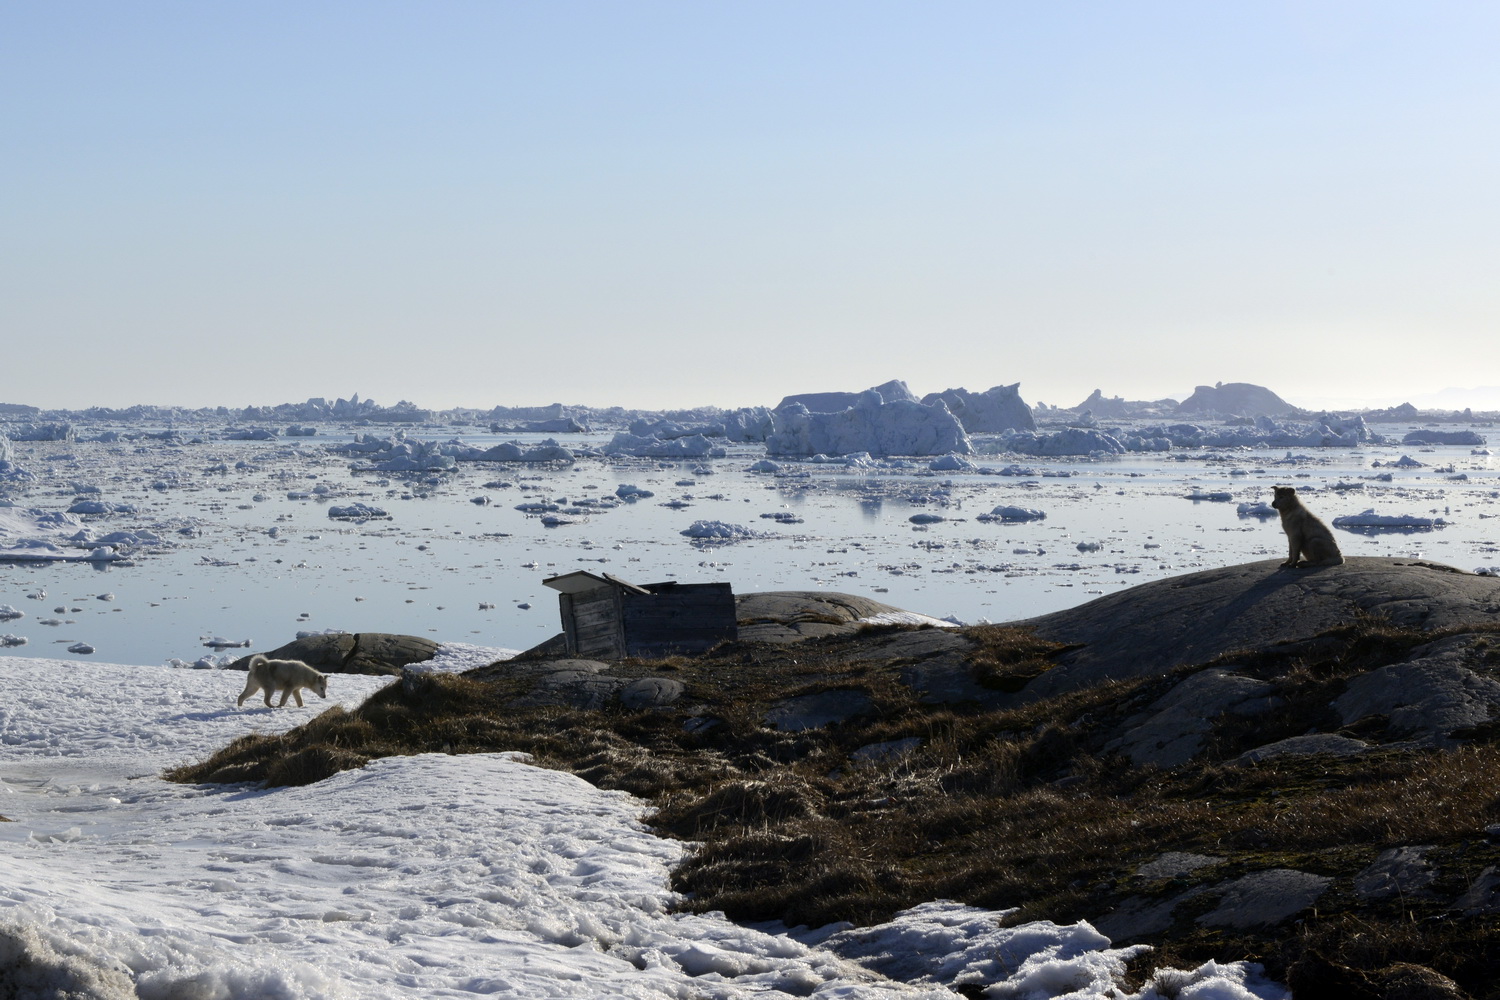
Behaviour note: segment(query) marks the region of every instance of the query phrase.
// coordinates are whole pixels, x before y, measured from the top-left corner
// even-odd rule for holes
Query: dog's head
[[[326,699],[327,695],[327,676],[320,674],[314,683],[311,687],[319,696]]]
[[[1298,506],[1299,502],[1294,487],[1273,486],[1274,496],[1271,506],[1275,509],[1280,510],[1290,509]]]

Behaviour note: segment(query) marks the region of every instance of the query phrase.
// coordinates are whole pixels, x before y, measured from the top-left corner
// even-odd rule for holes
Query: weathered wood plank
[[[643,616],[628,616],[625,621],[627,631],[632,631],[638,628],[684,627],[689,628],[719,627],[732,627],[737,623],[734,615],[721,615],[693,614],[695,615]]]

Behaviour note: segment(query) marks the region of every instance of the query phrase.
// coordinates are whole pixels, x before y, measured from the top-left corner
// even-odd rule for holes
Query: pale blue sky
[[[90,2],[9,0],[0,14],[0,400],[48,406],[270,403],[351,393],[436,407],[573,402],[657,407],[772,403],[788,392],[861,388],[897,376],[918,392],[1019,382],[1026,400],[1074,404],[1092,390],[1150,399],[1218,380],[1259,382],[1294,400],[1397,398],[1452,386],[1500,385],[1500,6],[1485,3],[821,2]]]

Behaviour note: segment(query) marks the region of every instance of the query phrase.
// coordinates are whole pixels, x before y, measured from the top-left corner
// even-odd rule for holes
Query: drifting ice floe
[[[1447,522],[1442,518],[1433,518],[1414,515],[1378,515],[1372,508],[1355,515],[1347,515],[1334,518],[1332,524],[1336,527],[1351,529],[1390,529],[1401,530],[1428,529],[1445,526]]]
[[[379,507],[357,502],[352,504],[341,506],[335,505],[328,508],[327,516],[332,519],[358,520],[383,519],[391,517],[387,511]]]
[[[765,533],[758,532],[741,525],[709,520],[697,520],[688,528],[681,531],[682,535],[697,540],[715,542],[730,542],[761,537],[765,537]]]
[[[993,520],[1013,522],[1020,522],[1045,519],[1047,515],[1044,511],[1011,505],[996,506],[988,515],[979,515],[978,520]]]

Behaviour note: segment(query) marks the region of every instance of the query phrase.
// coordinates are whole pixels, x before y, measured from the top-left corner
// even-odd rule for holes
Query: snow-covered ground
[[[642,821],[644,804],[623,793],[602,791],[569,774],[532,767],[520,753],[388,758],[303,788],[174,785],[157,777],[164,767],[200,759],[242,733],[284,731],[329,706],[311,697],[306,709],[235,708],[243,675],[228,672],[0,656],[0,915],[0,994],[62,986],[101,998],[411,998],[468,996],[672,998],[676,1000],[779,996],[846,998],[953,997],[950,986],[982,982],[998,998],[1157,998],[1156,989],[1127,995],[1115,979],[1131,949],[1117,950],[1088,925],[999,927],[996,913],[934,901],[877,928],[785,931],[740,926],[720,916],[676,913],[667,873],[690,846],[653,836]],[[1247,966],[1210,967],[1163,977],[1163,991],[1185,1000],[1270,1000],[1286,994]],[[328,700],[350,708],[390,679],[336,674]],[[467,646],[444,655],[450,669],[481,660],[488,651]],[[30,966],[15,961],[17,947],[28,951]]]

